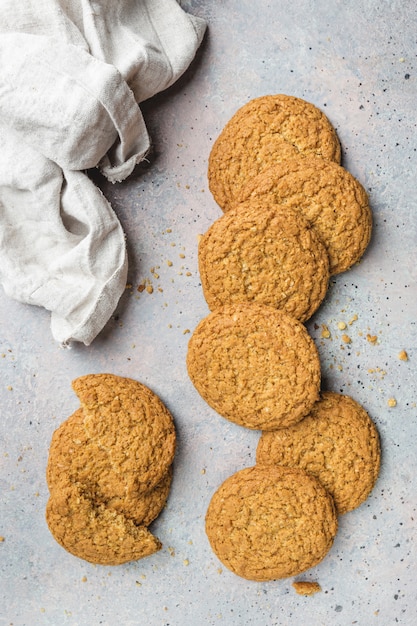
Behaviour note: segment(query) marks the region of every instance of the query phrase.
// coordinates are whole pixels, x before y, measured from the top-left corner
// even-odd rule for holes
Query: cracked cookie
[[[236,200],[243,185],[250,179],[257,175],[268,166],[298,155],[305,156],[316,155],[324,159],[340,163],[341,155],[340,144],[335,130],[325,114],[312,104],[300,98],[281,94],[258,97],[243,105],[233,116],[225,126],[215,142],[209,155],[208,172],[209,188],[215,200],[223,210],[227,211]]]
[[[373,422],[363,407],[350,397],[332,392],[324,392],[309,414],[299,423],[291,427],[279,431],[262,433],[258,443],[256,460],[259,465],[282,465],[301,468],[318,478],[333,498],[338,514],[343,514],[356,508],[368,497],[376,482],[380,465],[380,446],[378,432]]]
[[[236,202],[245,202],[250,199],[264,202],[266,208],[271,204],[277,204],[299,212],[306,218],[326,247],[330,262],[330,274],[334,275],[347,270],[360,260],[370,241],[372,229],[372,215],[367,194],[362,185],[345,169],[336,163],[312,156],[306,158],[293,158],[269,168],[243,185]]]
[[[337,518],[331,497],[316,478],[299,469],[270,466],[256,466],[240,470],[225,480],[212,497],[206,513],[206,532],[213,551],[224,565],[234,573],[249,580],[266,581],[297,575],[318,564],[330,550],[337,531]]]
[[[329,276],[329,262],[326,249],[316,233],[298,212],[278,205],[265,205],[256,199],[248,201],[229,211],[213,223],[200,240],[198,253],[199,269],[204,296],[210,309],[214,310],[221,305],[242,302],[257,302],[275,307],[303,322],[309,319],[321,303],[327,291]]]
[[[55,539],[69,551],[81,558],[99,564],[117,564],[151,554],[160,547],[160,542],[147,530],[147,526],[159,515],[167,500],[171,484],[176,435],[172,417],[160,399],[146,386],[134,380],[107,374],[86,375],[73,381],[73,387],[81,402],[81,407],[54,432],[51,441],[46,473],[50,496],[46,513],[47,523]]]
[[[288,426],[299,421],[309,412],[319,396],[321,372],[317,349],[303,324],[279,310],[256,303],[243,303],[232,305],[226,305],[212,312],[198,324],[188,344],[187,365],[189,376],[197,390],[206,402],[221,415],[233,422],[251,429],[271,430]]]

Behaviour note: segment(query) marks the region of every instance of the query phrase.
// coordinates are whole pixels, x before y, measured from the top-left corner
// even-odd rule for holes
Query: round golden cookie
[[[46,520],[50,531],[58,543],[73,555],[95,564],[108,565],[117,565],[149,556],[161,548],[159,540],[143,525],[138,525],[132,520],[100,503],[95,502],[94,498],[80,485],[63,481],[52,493],[46,508]]]
[[[338,513],[343,514],[359,506],[368,496],[374,486],[379,472],[380,462],[380,447],[377,429],[367,413],[359,404],[350,397],[331,392],[325,392],[306,417],[299,423],[289,428],[274,432],[263,433],[257,446],[257,463],[261,465],[283,465],[302,468],[318,478],[333,498]]]
[[[242,186],[269,166],[299,154],[303,156],[316,155],[331,161],[340,162],[341,156],[340,144],[335,131],[327,117],[314,105],[300,98],[279,94],[262,96],[249,101],[236,112],[226,125],[215,142],[209,155],[208,172],[209,187],[216,201],[224,211],[228,210],[238,196]]]
[[[199,242],[199,268],[203,291],[209,308],[213,310],[225,304],[244,302],[258,302],[278,308],[301,321],[305,321],[316,311],[326,294],[329,278],[329,262],[326,248],[305,219],[295,211],[272,204],[266,207],[260,202],[251,200],[229,211],[213,223]]]
[[[320,364],[317,349],[302,323],[284,313],[269,306],[252,302],[225,306],[215,310],[199,323],[189,342],[187,356],[187,367],[190,378],[197,390],[206,402],[222,416],[242,426],[253,429],[271,430],[288,426],[297,422],[307,414],[319,396],[320,380]]]
[[[53,434],[50,446],[46,472],[48,488],[52,492],[60,483],[65,476],[69,483],[78,483],[91,494],[95,501],[124,514],[138,523],[148,525],[158,516],[165,504],[168,497],[172,478],[172,471],[170,467],[157,485],[147,492],[136,492],[129,488],[127,476],[114,470],[107,451],[99,447],[96,442],[88,437],[83,424],[84,415],[82,409],[78,409],[73,415],[60,425]]]
[[[264,467],[257,466],[241,470],[225,480],[212,497],[206,515],[206,532],[213,551],[224,565],[237,575],[250,580],[265,581],[294,576],[318,564],[330,550],[337,531],[337,518],[332,499],[317,479],[300,469],[281,467]]]
[[[72,386],[80,400],[84,416],[83,425],[88,437],[102,450],[106,451],[114,474],[122,476],[125,482],[127,493],[144,493],[154,488],[166,474],[174,458],[176,438],[175,429],[172,417],[162,401],[146,386],[134,380],[109,374],[95,374],[81,377],[72,382]]]
[[[347,270],[361,258],[370,241],[372,229],[372,216],[367,194],[364,188],[346,169],[335,163],[312,156],[307,158],[294,158],[266,169],[258,176],[248,181],[242,188],[237,201],[244,202],[249,199],[262,201],[266,204],[278,204],[300,212],[311,224],[327,248],[330,262],[330,273],[334,275]]]

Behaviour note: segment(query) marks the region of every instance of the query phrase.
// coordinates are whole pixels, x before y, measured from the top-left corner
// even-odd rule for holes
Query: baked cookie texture
[[[200,240],[198,258],[203,292],[209,308],[213,310],[225,304],[244,302],[257,302],[278,308],[301,321],[306,321],[318,308],[327,293],[329,277],[329,261],[326,248],[304,217],[297,211],[273,204],[264,205],[262,201],[250,200],[229,211],[213,223]]]
[[[236,199],[247,180],[253,178],[269,166],[298,155],[304,156],[317,155],[324,159],[340,163],[341,157],[340,144],[335,130],[325,114],[312,104],[294,96],[278,94],[258,97],[243,105],[233,116],[225,126],[213,145],[209,156],[208,171],[209,188],[215,200],[224,211],[228,210]]]
[[[278,204],[301,213],[315,230],[327,249],[330,262],[330,273],[334,275],[345,271],[360,260],[370,241],[372,230],[372,214],[367,193],[361,184],[347,170],[336,163],[313,156],[305,158],[293,158],[264,169],[259,175],[249,180],[242,187],[237,197],[237,203],[246,202],[250,199],[262,200],[267,208],[271,204]]]
[[[225,480],[213,495],[208,507],[206,517],[206,532],[213,551],[224,565],[237,575],[250,580],[265,581],[294,576],[318,564],[331,549],[337,530],[337,517],[331,497],[316,478],[299,469],[274,466],[257,466],[240,470]]]
[[[99,564],[115,565],[147,556],[161,547],[159,540],[153,536],[147,528],[165,506],[170,490],[176,441],[175,426],[171,415],[159,398],[146,386],[134,380],[107,374],[94,374],[73,380],[73,387],[82,405],[53,434],[50,446],[46,475],[50,496],[46,511],[46,517],[51,533],[62,546],[77,557]]]
[[[343,514],[354,509],[364,502],[372,490],[378,477],[380,466],[380,445],[378,433],[375,425],[363,407],[350,397],[332,392],[324,392],[309,414],[299,423],[289,428],[262,434],[258,443],[256,461],[259,465],[282,465],[301,468],[317,478],[333,497],[338,514]]]
[[[316,346],[302,323],[284,313],[269,306],[253,303],[242,303],[231,305],[226,305],[212,312],[198,324],[188,344],[187,367],[190,379],[204,400],[222,416],[237,424],[252,429],[271,430],[295,424],[307,414],[319,397],[321,373],[319,357]]]

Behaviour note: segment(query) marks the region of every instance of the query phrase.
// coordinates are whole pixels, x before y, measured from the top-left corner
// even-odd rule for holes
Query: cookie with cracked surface
[[[316,478],[299,469],[280,467],[255,466],[241,470],[226,479],[213,495],[206,514],[206,532],[213,551],[224,565],[234,573],[244,578],[257,581],[266,581],[294,576],[318,564],[326,555],[332,546],[337,530],[337,517],[331,497]]]
[[[249,200],[226,213],[214,222],[200,240],[198,256],[203,292],[209,308],[213,310],[225,304],[244,302],[257,302],[278,308],[301,321],[309,319],[320,305],[327,291],[329,276],[329,262],[326,248],[308,222],[297,211],[276,205],[264,206],[262,202]]]
[[[64,476],[69,482],[81,484],[89,493],[94,494],[95,501],[123,514],[139,524],[149,525],[159,514],[165,505],[168,497],[172,478],[172,471],[170,467],[159,483],[149,491],[140,493],[128,489],[128,485],[124,474],[114,471],[107,452],[98,446],[94,439],[89,438],[83,426],[83,409],[79,409],[58,427],[53,433],[50,445],[46,473],[48,487],[51,493],[58,486]]]
[[[148,529],[145,525],[137,525],[134,521],[96,501],[93,496],[79,484],[62,481],[52,493],[46,508],[46,520],[51,533],[59,544],[70,553],[77,557],[95,564],[108,565],[117,565],[149,556],[161,548],[161,543]]]
[[[319,479],[333,497],[338,514],[343,514],[354,509],[367,499],[376,482],[380,466],[380,446],[378,433],[375,425],[363,407],[350,397],[332,392],[324,392],[321,398],[313,407],[309,415],[296,425],[273,433],[266,432],[262,434],[258,443],[256,460],[259,465],[283,465],[302,468]]]
[[[176,438],[174,423],[171,414],[156,394],[143,384],[131,379],[108,374],[95,374],[81,377],[73,381],[72,386],[80,400],[83,412],[83,426],[88,437],[107,453],[113,472],[123,476],[127,492],[144,493],[154,488],[165,475],[174,458]]]
[[[50,494],[46,514],[48,525],[55,539],[70,552],[91,562],[103,564],[117,564],[146,556],[160,548],[160,542],[146,528],[159,514],[167,501],[172,479],[172,463],[175,451],[175,429],[172,417],[160,399],[148,387],[134,380],[107,374],[86,375],[73,381],[73,387],[81,401],[81,407],[54,432],[51,440],[46,475]]]
[[[212,312],[198,324],[188,344],[187,359],[187,369],[191,380],[203,399],[222,416],[237,424],[253,429],[271,430],[288,426],[299,421],[309,412],[319,396],[321,371],[317,349],[303,324],[294,318],[272,307],[255,303],[241,303],[232,305],[226,305]]]
[[[216,140],[209,155],[208,172],[209,187],[216,201],[223,210],[227,211],[235,201],[246,181],[256,176],[268,166],[298,155],[307,156],[312,154],[340,164],[341,154],[340,144],[335,130],[326,115],[314,105],[302,99],[282,94],[259,96],[245,104],[236,112],[225,126]]]
[[[334,275],[347,270],[361,259],[370,241],[372,230],[372,214],[367,193],[359,181],[352,176],[347,170],[336,163],[311,156],[307,158],[294,158],[267,169],[244,185],[237,200],[242,203],[250,199],[262,200],[267,207],[271,203],[278,204],[300,212],[309,222],[327,248],[330,262],[330,273]]]

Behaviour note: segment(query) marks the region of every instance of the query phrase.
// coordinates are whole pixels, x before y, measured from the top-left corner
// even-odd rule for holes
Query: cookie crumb
[[[389,407],[395,407],[397,404],[397,402],[395,398],[392,397],[388,399],[387,403]]]
[[[377,342],[377,336],[375,335],[370,335],[369,332],[366,336],[367,341],[372,344],[375,345]]]
[[[316,582],[302,581],[292,582],[292,585],[295,590],[297,594],[302,595],[309,596],[321,591],[321,586]]]
[[[188,566],[189,564],[189,559],[184,559],[183,562],[184,566]]]
[[[337,324],[339,330],[345,330],[347,328],[347,324],[345,322],[341,321]]]
[[[398,358],[403,361],[408,361],[408,355],[406,351],[404,350],[403,350],[398,354]]]
[[[87,577],[85,576],[83,576],[81,580],[83,582],[87,582]]]
[[[323,324],[322,323],[322,328],[321,337],[324,338],[330,338],[331,336],[330,330],[329,329],[327,325]]]
[[[0,543],[3,543],[5,541],[5,537],[4,536],[0,536]]]
[[[347,344],[351,343],[351,339],[347,334],[343,334],[341,338],[343,342]]]
[[[351,319],[348,323],[350,325],[351,325],[356,321],[358,320],[358,315],[356,314],[354,314]]]
[[[146,288],[146,291],[150,294],[154,293],[153,292],[153,286],[150,284],[148,284]]]

